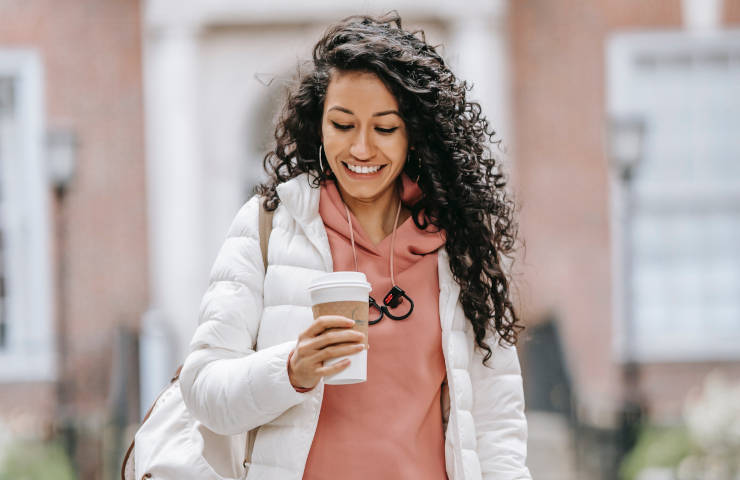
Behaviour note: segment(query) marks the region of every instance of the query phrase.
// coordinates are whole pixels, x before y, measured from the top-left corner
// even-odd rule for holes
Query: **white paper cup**
[[[372,288],[362,272],[342,272],[329,273],[318,277],[308,287],[314,318],[324,315],[341,315],[355,320],[354,329],[364,333],[367,343],[368,337],[369,294]],[[324,383],[330,385],[338,385],[364,382],[367,378],[367,349],[354,354],[325,361],[323,366],[329,366],[346,358],[350,359],[350,365],[336,374],[324,377]]]

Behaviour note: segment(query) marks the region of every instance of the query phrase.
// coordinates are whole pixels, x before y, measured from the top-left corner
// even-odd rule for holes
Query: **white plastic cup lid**
[[[312,291],[325,288],[342,287],[362,288],[367,289],[368,293],[371,291],[371,286],[368,282],[364,273],[351,271],[337,271],[318,277],[309,285],[308,290]]]

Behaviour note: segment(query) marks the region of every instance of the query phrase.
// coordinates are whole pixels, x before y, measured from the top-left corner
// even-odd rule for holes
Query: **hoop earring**
[[[320,172],[323,173],[324,169],[322,159],[322,146],[323,146],[320,142],[319,151],[318,159],[319,159]]]

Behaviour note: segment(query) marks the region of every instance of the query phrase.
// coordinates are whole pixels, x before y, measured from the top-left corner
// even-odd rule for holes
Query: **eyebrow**
[[[372,115],[374,117],[386,115],[391,114],[395,114],[401,117],[400,113],[396,110],[387,110],[385,111],[377,112]],[[333,106],[327,111],[335,110],[337,110],[353,115],[355,114],[350,110],[340,106]]]

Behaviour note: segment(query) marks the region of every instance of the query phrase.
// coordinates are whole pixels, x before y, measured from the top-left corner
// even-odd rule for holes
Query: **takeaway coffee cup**
[[[354,329],[363,333],[367,346],[368,326],[369,298],[371,287],[363,273],[359,272],[333,272],[316,278],[308,287],[314,319],[324,315],[340,315],[353,319],[355,323]],[[325,361],[324,366],[331,365],[348,357],[351,363],[347,368],[333,375],[324,378],[324,383],[330,385],[337,385],[357,383],[367,381],[367,349],[354,354]]]

